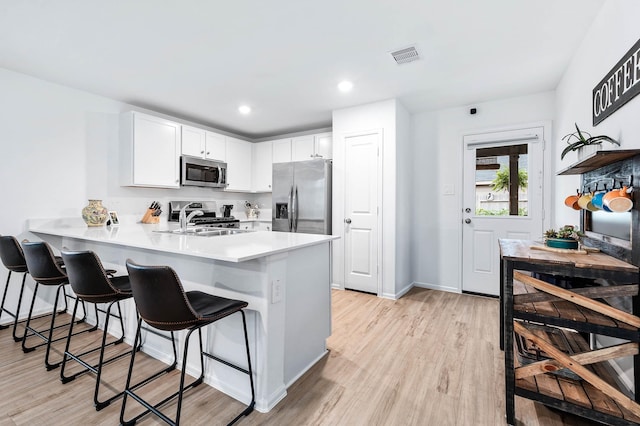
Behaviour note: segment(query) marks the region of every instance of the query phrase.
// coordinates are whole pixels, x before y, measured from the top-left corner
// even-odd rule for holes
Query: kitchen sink
[[[166,230],[158,230],[153,232],[166,233],[180,235],[193,235],[206,237],[228,235],[232,235],[245,233],[254,232],[254,230],[245,230],[234,228],[201,227],[191,227],[183,231],[182,229]]]

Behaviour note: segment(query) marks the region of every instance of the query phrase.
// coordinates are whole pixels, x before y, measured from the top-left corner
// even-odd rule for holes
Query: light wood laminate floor
[[[289,389],[287,397],[268,414],[255,412],[240,421],[239,425],[489,425],[504,425],[504,396],[503,357],[498,345],[498,301],[494,299],[415,288],[399,300],[393,301],[351,291],[333,291],[333,333],[328,342],[329,353]],[[10,329],[0,331],[0,425],[118,425],[120,400],[97,413],[92,406],[94,375],[85,375],[68,384],[61,384],[58,370],[47,372],[43,365],[44,349],[23,355],[18,343],[13,342]],[[208,425],[225,424],[241,410],[241,404],[205,384],[185,394],[182,417],[184,425]],[[583,420],[556,412],[518,397],[516,401],[517,425],[546,426],[592,424]],[[117,390],[124,382],[129,358],[107,366],[103,374],[110,387]],[[142,374],[157,370],[160,366],[158,361],[143,355],[138,372]],[[100,332],[84,334],[78,341],[84,346],[98,341]],[[147,391],[148,398],[161,395],[163,385],[157,384]],[[176,373],[162,379],[172,391],[176,385]],[[158,419],[148,416],[137,424],[146,425],[162,424]],[[165,409],[173,416],[175,404]],[[112,350],[125,350],[127,345],[120,345]],[[141,407],[131,404],[131,414]],[[61,356],[58,352],[53,354],[54,360]]]

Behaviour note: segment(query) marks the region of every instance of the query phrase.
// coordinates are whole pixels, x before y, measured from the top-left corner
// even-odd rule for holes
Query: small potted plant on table
[[[578,249],[580,237],[581,236],[577,228],[572,225],[565,225],[557,231],[553,229],[547,230],[544,235],[545,237],[545,245],[552,248],[571,249]]]

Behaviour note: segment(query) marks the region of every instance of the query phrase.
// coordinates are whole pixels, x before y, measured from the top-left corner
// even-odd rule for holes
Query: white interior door
[[[464,136],[463,236],[462,290],[476,293],[499,295],[499,238],[528,239],[540,239],[543,233],[543,164],[544,136],[542,127]]]
[[[382,133],[375,132],[345,136],[345,145],[346,177],[345,182],[345,236],[344,240],[345,248],[345,288],[363,291],[378,294],[378,237],[379,233],[378,216],[378,149]]]

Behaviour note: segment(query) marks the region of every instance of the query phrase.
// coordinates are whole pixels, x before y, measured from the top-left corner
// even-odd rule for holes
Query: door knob
[[[467,213],[471,213],[471,209],[470,208],[466,208],[465,211]]]
[[[346,218],[348,219],[345,219],[345,223],[350,224],[352,223],[350,222],[352,222],[350,218]]]
[[[471,219],[467,218],[467,220],[466,218],[464,222],[467,224],[470,224],[471,223]]]

